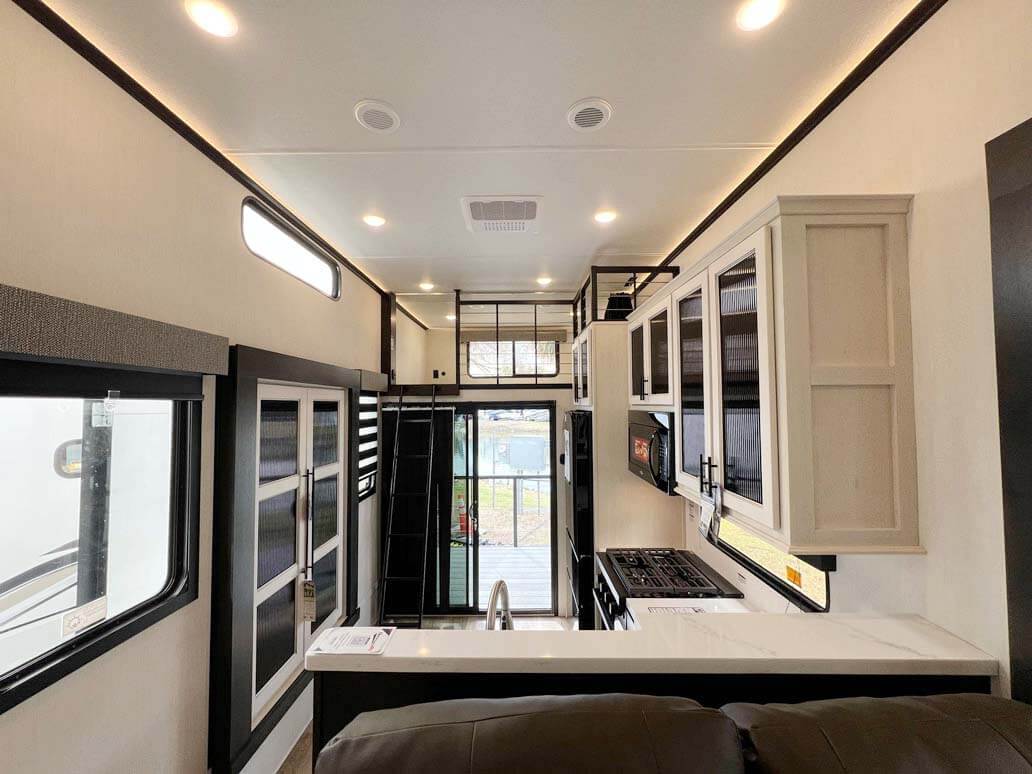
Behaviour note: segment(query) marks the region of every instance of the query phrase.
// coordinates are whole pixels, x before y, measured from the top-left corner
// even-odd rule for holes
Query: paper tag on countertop
[[[699,531],[704,537],[708,537],[715,509],[713,503],[703,499],[700,505],[700,514],[698,526]]]
[[[351,628],[333,628],[326,631],[316,642],[312,648],[312,653],[371,655],[378,655],[383,653],[396,627],[355,627]]]
[[[310,622],[316,620],[316,595],[315,584],[313,580],[304,580],[302,590],[302,608],[303,620]]]

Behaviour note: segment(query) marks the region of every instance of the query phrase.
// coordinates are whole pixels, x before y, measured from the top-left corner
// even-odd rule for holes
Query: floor
[[[505,579],[509,592],[511,610],[548,610],[552,608],[551,588],[553,583],[550,546],[510,546],[482,545],[479,549],[479,582],[478,587],[480,608],[485,610],[492,585],[498,579]],[[466,553],[464,549],[454,548],[452,552],[451,581],[450,593],[453,603],[460,602],[465,592],[465,567]]]
[[[313,734],[312,727],[310,724],[292,750],[276,774],[312,774],[312,746]]]

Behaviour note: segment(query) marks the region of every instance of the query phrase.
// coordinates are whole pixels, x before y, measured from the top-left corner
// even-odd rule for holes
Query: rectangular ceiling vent
[[[541,196],[495,196],[461,197],[461,205],[467,228],[474,233],[539,233],[539,223],[541,212]]]

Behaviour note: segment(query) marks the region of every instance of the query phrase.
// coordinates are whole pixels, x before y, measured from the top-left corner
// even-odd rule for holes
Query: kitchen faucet
[[[514,624],[510,609],[509,596],[507,586],[504,580],[499,579],[493,584],[489,598],[486,621],[486,629],[491,630],[495,629],[496,620],[500,612],[501,618],[500,630],[514,630]],[[496,609],[500,600],[500,609]]]

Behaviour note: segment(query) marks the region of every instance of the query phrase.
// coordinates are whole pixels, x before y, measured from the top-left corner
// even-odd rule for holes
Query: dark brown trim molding
[[[865,58],[818,105],[763,161],[688,234],[659,265],[666,266],[676,259],[683,251],[695,241],[799,144],[830,114],[945,4],[948,0],[921,0]],[[650,281],[651,277],[643,283],[643,287]]]
[[[397,303],[397,309],[423,330],[425,331],[429,330],[429,327],[416,317],[399,303]]]

